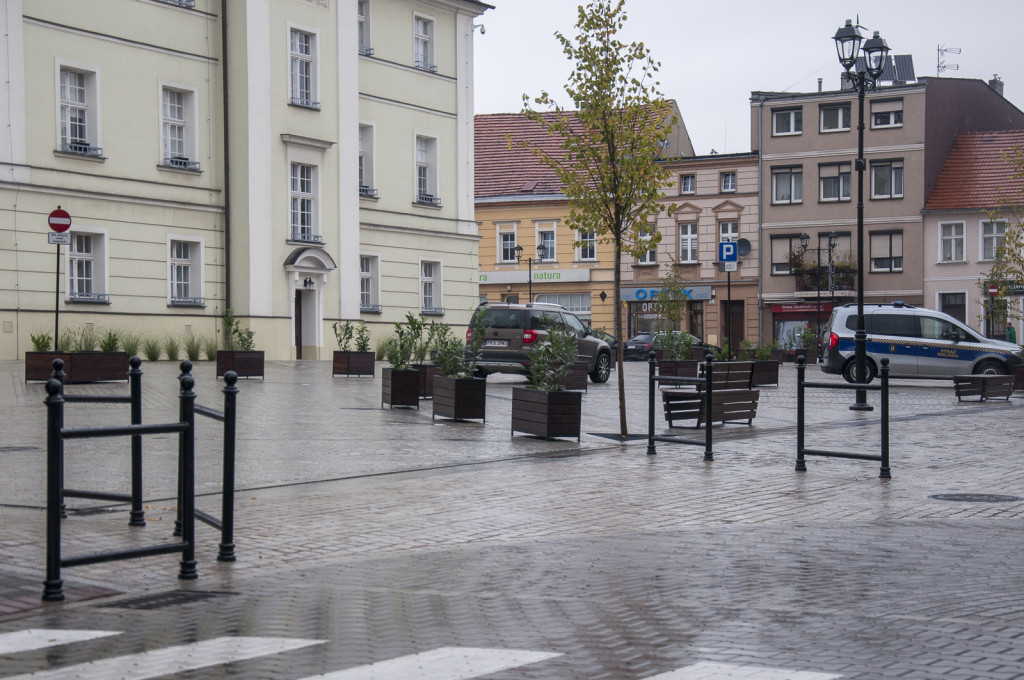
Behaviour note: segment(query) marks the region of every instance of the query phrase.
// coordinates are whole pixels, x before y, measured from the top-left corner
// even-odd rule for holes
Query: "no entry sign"
[[[994,285],[990,285],[988,289],[988,292],[990,296],[994,297],[998,295],[999,291],[999,290],[998,286]]]
[[[48,224],[51,230],[59,233],[67,231],[71,225],[71,217],[69,213],[62,209],[58,208],[50,213],[48,217]]]

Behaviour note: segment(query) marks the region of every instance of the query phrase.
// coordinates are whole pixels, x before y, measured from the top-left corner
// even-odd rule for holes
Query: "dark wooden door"
[[[302,360],[302,350],[303,344],[302,331],[303,323],[302,319],[303,299],[303,290],[296,290],[295,305],[295,336],[296,358]]]

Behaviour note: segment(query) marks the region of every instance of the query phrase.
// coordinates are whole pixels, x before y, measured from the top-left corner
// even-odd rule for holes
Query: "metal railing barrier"
[[[705,355],[704,376],[696,378],[665,376],[656,375],[655,353],[651,352],[648,359],[649,371],[648,400],[648,441],[646,454],[651,455],[657,455],[655,441],[679,444],[704,445],[704,461],[713,461],[713,434],[710,407],[704,424],[705,428],[704,440],[689,439],[673,435],[655,435],[655,397],[657,392],[656,387],[658,383],[671,384],[704,385],[705,395],[708,404],[713,403],[714,388],[713,383],[714,361],[710,354]]]
[[[880,377],[880,385],[870,385],[866,383],[852,383],[806,382],[805,377],[806,366],[804,358],[800,357],[797,361],[797,454],[795,471],[806,472],[805,456],[817,456],[875,461],[880,461],[879,479],[891,479],[889,456],[889,362],[887,357],[881,360]],[[880,416],[881,437],[880,454],[854,453],[805,448],[805,392],[806,388],[824,389],[880,391],[881,395]]]

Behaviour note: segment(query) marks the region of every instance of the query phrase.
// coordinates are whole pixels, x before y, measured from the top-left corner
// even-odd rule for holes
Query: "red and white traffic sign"
[[[998,286],[994,285],[990,285],[988,289],[988,292],[990,296],[994,297],[998,295],[999,291],[999,290]]]
[[[69,213],[62,209],[58,208],[50,213],[48,217],[48,224],[51,230],[58,232],[65,232],[71,227],[71,217]]]

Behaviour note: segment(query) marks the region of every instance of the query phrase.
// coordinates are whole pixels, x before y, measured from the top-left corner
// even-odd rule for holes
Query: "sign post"
[[[56,257],[55,294],[55,318],[54,351],[59,353],[59,306],[61,245],[70,245],[70,234],[66,233],[71,225],[71,217],[69,213],[59,207],[48,215],[48,225],[53,233],[48,234],[48,243],[57,245]]]
[[[731,273],[738,270],[738,250],[736,242],[728,241],[719,243],[719,259],[724,265],[724,269],[727,274],[727,303],[724,312],[726,319],[726,341],[723,345],[727,351],[727,359],[732,357],[734,353],[734,349],[731,345],[733,339],[732,335],[731,312]]]

